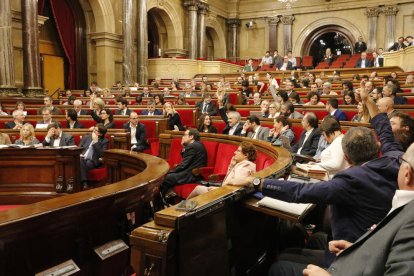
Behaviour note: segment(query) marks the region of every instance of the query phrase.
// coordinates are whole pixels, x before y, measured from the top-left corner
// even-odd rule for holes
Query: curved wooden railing
[[[274,232],[276,219],[267,217],[266,212],[261,213],[246,207],[245,202],[251,190],[249,189],[231,186],[224,186],[192,199],[197,202],[197,207],[193,210],[188,212],[177,210],[175,206],[156,212],[154,220],[134,230],[130,237],[132,249],[131,256],[131,265],[140,276],[151,270],[151,275],[231,275],[230,271],[234,268],[238,276],[249,267],[253,267],[262,256],[269,256],[264,253],[269,245]],[[276,160],[273,164],[254,174],[260,177],[276,177],[282,175],[292,162],[291,154],[283,148],[273,146],[267,142],[232,136],[216,134],[201,134],[201,140],[206,140],[237,145],[244,141],[252,142],[257,150]],[[182,133],[168,131],[160,136],[160,156],[166,159],[169,155],[169,149],[172,139],[181,137]],[[232,248],[227,247],[232,243]],[[219,152],[216,158],[220,158]],[[236,260],[237,264],[231,263]]]
[[[0,275],[32,275],[69,259],[73,259],[84,275],[99,275],[98,270],[103,269],[92,249],[113,240],[120,239],[127,241],[127,234],[132,228],[128,226],[127,215],[135,215],[136,219],[135,225],[139,225],[147,221],[144,216],[148,203],[153,199],[169,168],[168,164],[163,160],[153,156],[122,150],[113,150],[105,151],[110,180],[113,184],[102,187],[22,206],[11,210],[0,212]],[[125,258],[114,266],[124,269],[128,262],[128,253]]]

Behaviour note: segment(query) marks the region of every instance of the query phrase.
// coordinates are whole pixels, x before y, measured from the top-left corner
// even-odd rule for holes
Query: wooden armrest
[[[220,181],[224,180],[224,179],[226,175],[227,174],[222,173],[224,174],[211,174],[208,179],[210,181]]]
[[[196,168],[192,170],[193,175],[197,176],[200,175],[201,175],[206,179],[205,175],[206,176],[207,176],[211,174],[213,172],[214,168],[215,167],[199,167],[201,168]]]

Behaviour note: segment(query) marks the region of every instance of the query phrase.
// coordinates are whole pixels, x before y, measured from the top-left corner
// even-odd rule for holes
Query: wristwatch
[[[256,191],[257,191],[259,190],[262,180],[261,178],[254,178],[253,183],[252,181],[254,189]]]

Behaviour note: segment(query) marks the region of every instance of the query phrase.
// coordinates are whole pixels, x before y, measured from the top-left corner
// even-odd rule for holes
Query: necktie
[[[93,152],[93,142],[91,142],[87,151],[85,155],[85,159],[92,160]]]
[[[207,106],[205,103],[203,107],[202,113],[206,113],[207,107]]]

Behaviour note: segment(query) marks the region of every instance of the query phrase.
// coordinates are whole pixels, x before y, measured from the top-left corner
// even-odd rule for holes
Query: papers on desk
[[[0,149],[7,148],[10,146],[8,145],[0,145]]]
[[[298,169],[307,173],[318,174],[326,174],[327,172],[326,170],[317,164],[305,164],[297,163],[296,166]]]
[[[287,213],[298,216],[302,216],[307,213],[307,211],[311,209],[313,206],[313,204],[305,204],[291,203],[283,201],[268,197],[265,197],[256,203],[260,206],[261,206],[273,209]]]

